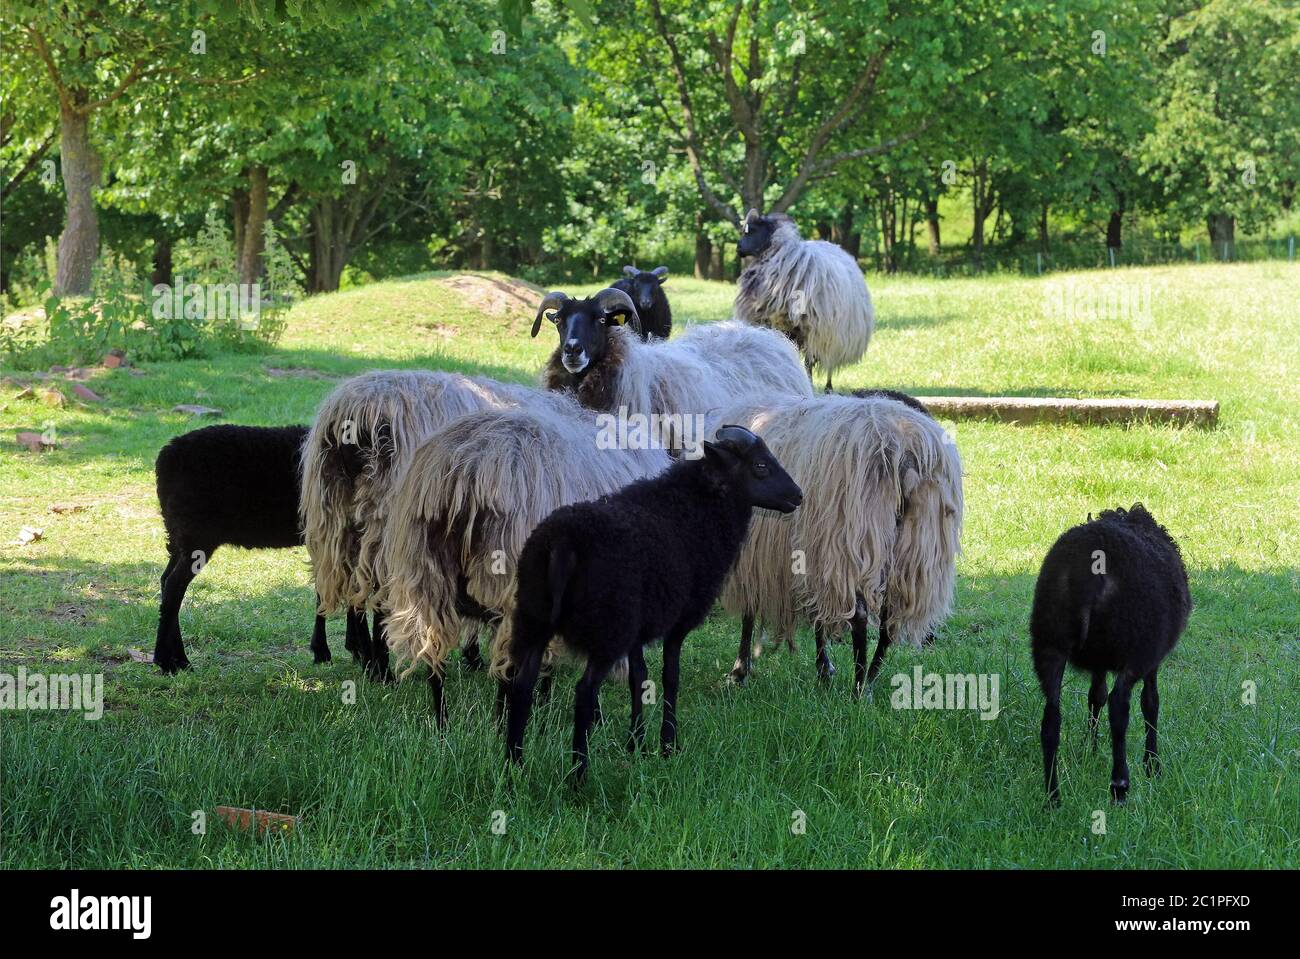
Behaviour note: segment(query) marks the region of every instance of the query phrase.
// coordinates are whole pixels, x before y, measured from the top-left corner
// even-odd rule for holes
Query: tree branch
[[[35,167],[40,160],[48,151],[55,140],[57,129],[51,131],[44,140],[30,156],[19,171],[5,183],[0,192],[0,199],[8,195]]]

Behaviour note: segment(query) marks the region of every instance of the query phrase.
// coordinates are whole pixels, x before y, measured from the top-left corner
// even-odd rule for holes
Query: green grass
[[[331,620],[332,665],[310,664],[310,584],[304,551],[222,551],[191,588],[181,620],[194,670],[171,680],[130,659],[127,648],[152,649],[163,547],[152,483],[152,460],[166,439],[197,424],[169,410],[184,401],[223,408],[227,423],[304,423],[337,378],[378,366],[453,367],[527,382],[541,366],[552,337],[527,338],[528,316],[484,316],[435,276],[383,283],[299,304],[277,351],[103,373],[90,384],[108,403],[54,410],[20,399],[12,381],[0,392],[0,536],[9,541],[24,524],[45,529],[38,543],[0,546],[0,668],[105,673],[106,716],[96,723],[63,713],[13,712],[0,717],[2,863],[7,866],[207,866],[1280,867],[1300,860],[1299,758],[1300,340],[1295,329],[1300,270],[1280,263],[1116,271],[1039,279],[871,279],[881,324],[863,363],[837,377],[837,386],[886,385],[922,392],[1217,398],[1223,407],[1217,431],[951,423],[965,463],[967,518],[955,613],[932,650],[893,649],[872,703],[849,698],[850,650],[834,647],[839,673],[830,691],[816,688],[807,634],[798,653],[768,652],[746,690],[726,686],[739,625],[718,613],[688,640],[683,659],[682,752],[670,761],[623,751],[626,692],[607,687],[589,783],[577,794],[565,787],[569,678],[530,731],[526,769],[507,775],[489,717],[492,694],[487,678],[451,667],[449,731],[436,735],[422,682],[386,689],[363,682],[342,651],[341,622]],[[1183,545],[1196,607],[1184,638],[1161,672],[1163,778],[1151,782],[1136,761],[1129,804],[1108,805],[1109,752],[1085,749],[1086,678],[1067,678],[1062,749],[1063,807],[1049,812],[1042,803],[1038,732],[1041,703],[1029,660],[1026,624],[1036,567],[1056,535],[1092,510],[1143,500]],[[988,722],[969,712],[891,710],[889,678],[919,665],[928,671],[999,674],[1002,713]],[[1044,308],[1054,283],[1144,285],[1152,290],[1150,319],[1062,319]],[[206,836],[192,833],[190,814],[225,803],[302,814],[296,835],[264,839],[231,833],[210,818]],[[669,284],[678,321],[717,320],[729,312],[731,288],[674,277]],[[17,450],[12,435],[53,423],[61,445],[43,456]],[[1129,756],[1139,756],[1141,718],[1135,704]],[[84,512],[51,514],[53,503],[86,505]],[[1241,703],[1246,682],[1258,687],[1257,705]],[[491,830],[496,810],[508,817],[504,836]],[[796,810],[806,814],[806,832],[791,832]],[[1096,811],[1105,812],[1105,835],[1093,833]],[[342,701],[356,680],[356,705]]]

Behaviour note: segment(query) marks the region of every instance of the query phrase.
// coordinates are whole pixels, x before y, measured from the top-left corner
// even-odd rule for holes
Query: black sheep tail
[[[567,542],[562,541],[554,544],[550,552],[548,568],[548,580],[552,599],[549,623],[553,628],[559,625],[564,594],[570,579],[576,569],[577,555],[572,546]]]

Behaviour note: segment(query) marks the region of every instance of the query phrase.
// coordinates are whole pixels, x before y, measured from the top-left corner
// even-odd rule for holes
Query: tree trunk
[[[938,212],[938,203],[937,198],[928,198],[924,201],[925,217],[927,225],[928,249],[930,256],[934,257],[939,256],[941,249],[940,222]]]
[[[709,266],[708,279],[713,280],[722,280],[724,273],[722,244],[713,244],[711,250]]]
[[[1121,212],[1116,210],[1111,211],[1106,231],[1106,246],[1109,248],[1118,249],[1122,247],[1122,216]]]
[[[860,248],[860,234],[853,232],[854,218],[854,212],[852,203],[845,203],[838,218],[832,225],[832,241],[844,248],[848,253],[856,259]]]
[[[973,173],[972,198],[973,208],[973,228],[972,243],[976,267],[982,268],[983,256],[985,248],[985,222],[994,205],[989,199],[990,191],[986,161],[974,164]]]
[[[55,290],[60,295],[85,295],[90,294],[93,268],[97,254],[99,234],[93,191],[100,184],[101,162],[89,140],[89,115],[83,111],[85,96],[79,93],[74,98],[76,102],[62,104],[60,123],[60,159],[66,199],[65,227],[59,238]]]
[[[1232,214],[1216,213],[1208,216],[1207,225],[1214,256],[1223,260],[1231,260],[1235,241],[1235,218]]]
[[[247,219],[243,231],[242,246],[238,247],[238,282],[250,285],[258,282],[261,276],[263,251],[268,208],[267,185],[267,170],[265,166],[253,166],[248,172],[248,204]]]
[[[237,273],[244,242],[245,228],[249,214],[249,194],[247,189],[240,188],[234,191],[231,198],[233,230],[233,243],[235,267]]]
[[[1049,252],[1048,210],[1048,204],[1044,203],[1041,208],[1040,217],[1038,225],[1038,235],[1040,250],[1045,254]]]
[[[173,246],[171,236],[163,236],[155,237],[152,259],[151,285],[172,284],[173,274]]]
[[[698,279],[708,279],[712,252],[712,243],[707,234],[698,228],[695,237],[694,276]]]
[[[327,197],[319,200],[313,205],[311,217],[312,225],[309,288],[309,293],[332,292],[338,289],[341,273],[346,261],[342,235],[343,217],[337,200]]]

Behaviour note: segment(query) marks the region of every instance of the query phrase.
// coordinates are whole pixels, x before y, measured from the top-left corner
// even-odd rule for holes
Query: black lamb
[[[681,460],[663,474],[630,485],[600,501],[575,504],[556,510],[530,534],[518,563],[518,589],[510,652],[513,670],[508,699],[507,757],[518,764],[542,658],[553,636],[560,635],[568,648],[587,657],[587,666],[576,690],[573,741],[576,779],[583,778],[588,764],[587,742],[599,686],[614,665],[626,656],[632,708],[630,749],[636,749],[645,737],[641,708],[646,671],[642,647],[660,637],[664,643],[661,746],[665,756],[674,749],[680,649],[685,638],[708,614],[746,536],[755,506],[790,514],[802,501],[802,492],[757,436],[740,426],[723,426],[698,459]]]
[[[610,288],[622,290],[632,299],[638,315],[629,322],[643,340],[648,340],[651,336],[661,339],[669,339],[672,325],[670,304],[662,286],[667,278],[668,270],[666,266],[660,266],[651,271],[642,271],[631,265],[623,267],[625,277],[610,284]]]
[[[308,430],[306,426],[266,427],[219,425],[195,430],[172,439],[160,452],[156,461],[156,487],[166,533],[169,559],[162,577],[162,595],[154,661],[165,674],[189,667],[179,626],[179,610],[189,584],[223,544],[253,548],[287,548],[303,545],[298,512],[301,449]],[[317,663],[330,661],[323,617],[317,613],[310,646]],[[356,630],[366,628],[348,617],[347,648],[357,654]]]
[[[1132,687],[1142,679],[1141,705],[1146,726],[1144,766],[1149,776],[1159,774],[1156,733],[1158,709],[1157,670],[1186,627],[1191,607],[1188,579],[1177,544],[1140,503],[1129,509],[1108,510],[1063,533],[1046,556],[1036,585],[1030,625],[1034,666],[1046,700],[1041,729],[1045,781],[1049,802],[1059,802],[1056,760],[1060,727],[1060,690],[1066,664],[1092,674],[1089,697],[1091,741],[1096,748],[1099,714],[1108,701],[1113,756],[1111,791],[1113,801],[1124,802],[1130,784],[1125,745]],[[1107,699],[1106,673],[1118,674]]]

